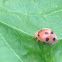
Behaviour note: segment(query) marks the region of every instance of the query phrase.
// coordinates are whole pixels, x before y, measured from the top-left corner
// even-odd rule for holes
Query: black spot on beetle
[[[48,34],[48,32],[45,32],[45,34]]]
[[[46,41],[49,41],[49,38],[46,38]]]
[[[51,33],[52,34],[54,34],[52,30]]]
[[[53,38],[53,41],[55,41],[55,38]]]

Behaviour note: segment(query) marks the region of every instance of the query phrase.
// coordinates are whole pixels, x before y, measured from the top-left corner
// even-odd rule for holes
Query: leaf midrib
[[[0,22],[1,23],[9,27],[15,29],[13,30],[17,30],[30,36],[34,36],[32,35],[27,33],[22,30],[19,29],[7,24],[8,23],[5,23],[1,21]]]
[[[21,62],[24,62],[22,60],[17,54],[11,47],[5,39],[3,35],[0,33],[0,34],[2,38],[6,44],[15,55]]]

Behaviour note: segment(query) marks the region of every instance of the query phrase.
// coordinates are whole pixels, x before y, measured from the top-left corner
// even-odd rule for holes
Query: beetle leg
[[[38,38],[37,41],[38,42],[39,42]]]
[[[49,44],[50,47],[51,45],[51,43],[47,43]]]
[[[44,41],[43,43],[43,47],[45,47]]]
[[[41,43],[43,44],[43,48],[45,46],[44,42],[41,41]]]
[[[41,43],[43,44],[42,40]]]

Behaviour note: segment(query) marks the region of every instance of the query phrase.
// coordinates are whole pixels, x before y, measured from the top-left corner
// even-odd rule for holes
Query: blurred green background
[[[62,0],[0,0],[0,62],[62,62]],[[49,28],[53,30],[56,34],[58,39],[58,42],[55,44],[51,44],[51,46],[50,46],[46,43],[45,42],[45,47],[42,47],[44,46],[40,43],[38,43],[37,44],[36,39],[33,38],[34,33],[38,30],[43,28]]]

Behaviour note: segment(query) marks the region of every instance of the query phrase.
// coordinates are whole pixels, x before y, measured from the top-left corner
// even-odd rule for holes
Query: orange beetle
[[[38,31],[34,34],[34,38],[37,38],[37,42],[39,39],[41,42],[42,44],[42,42],[55,43],[57,42],[57,37],[55,33],[50,29],[46,28],[44,28]]]

